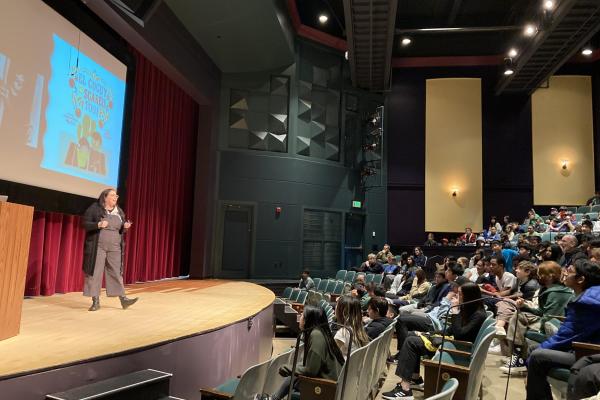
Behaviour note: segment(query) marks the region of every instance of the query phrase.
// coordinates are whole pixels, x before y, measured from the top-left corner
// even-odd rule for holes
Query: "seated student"
[[[503,340],[506,336],[505,327],[517,310],[517,305],[514,299],[520,298],[527,301],[532,300],[534,295],[539,288],[539,284],[537,280],[537,267],[532,263],[528,261],[523,261],[518,263],[515,271],[516,273],[518,289],[516,293],[506,296],[503,301],[497,303],[496,337]]]
[[[306,270],[304,270],[301,275],[301,279],[298,287],[301,289],[308,290],[306,291],[311,290],[315,288],[315,286],[314,282],[310,276],[310,271]]]
[[[370,322],[365,326],[365,330],[370,339],[374,339],[384,332],[387,327],[394,321],[387,317],[388,307],[388,303],[384,297],[374,297],[369,300],[367,311]]]
[[[430,311],[424,314],[418,313],[400,315],[396,321],[395,330],[397,338],[397,348],[398,352],[394,357],[395,361],[400,358],[400,351],[409,333],[414,331],[435,333],[443,331],[443,319],[452,306],[458,304],[458,289],[459,285],[454,282],[450,282],[448,294],[441,300],[440,305],[435,307]]]
[[[403,272],[397,274],[391,284],[390,289],[386,293],[386,297],[393,299],[403,295],[407,294],[410,289],[410,285],[412,284],[412,278],[414,275],[417,268],[414,263],[414,259],[413,256],[408,256],[406,261],[406,265]]]
[[[465,283],[469,281],[467,278],[463,276],[464,270],[462,266],[457,262],[448,262],[445,268],[445,277],[448,282],[456,282],[457,284],[461,284]]]
[[[596,396],[600,391],[600,354],[596,354],[584,357],[583,357],[576,362],[571,368],[571,374],[569,381],[567,392],[567,400],[575,400],[587,398],[599,398]]]
[[[333,337],[324,311],[320,308],[306,305],[299,320],[299,327],[303,331],[304,349],[303,364],[296,367],[296,372],[301,375],[332,380],[337,380],[345,360]],[[291,368],[288,366],[280,367],[279,374],[287,378],[279,389],[271,396],[258,394],[254,399],[267,399],[280,400],[287,396],[291,378]],[[295,380],[294,387],[297,388],[297,381]]]
[[[421,356],[428,355],[430,356],[434,354],[426,348],[424,340],[419,336],[409,336],[405,341],[402,347],[395,373],[401,380],[392,391],[383,393],[382,398],[388,400],[413,400],[412,387],[423,387],[423,380],[419,375]],[[452,324],[444,334],[451,335],[457,340],[461,340],[473,342],[477,335],[486,317],[486,314],[481,301],[462,305],[459,312],[453,320]],[[481,298],[481,293],[479,288],[476,284],[469,282],[459,287],[459,303],[463,303]]]
[[[384,244],[383,249],[384,250],[379,251],[376,256],[377,261],[383,264],[387,262],[388,261],[388,257],[391,256],[393,257],[393,254],[391,253],[389,244]]]
[[[412,282],[410,290],[408,294],[401,296],[391,302],[397,307],[404,306],[412,302],[415,302],[419,299],[423,297],[427,294],[431,287],[431,283],[427,281],[425,272],[422,268],[418,268]]]
[[[538,262],[553,261],[557,262],[562,256],[562,250],[560,246],[556,244],[553,244],[547,241],[541,243],[538,247],[538,252],[536,257],[538,260]]]
[[[517,289],[517,278],[511,273],[506,271],[504,258],[500,255],[495,255],[490,258],[490,271],[494,278],[496,286],[498,290],[494,292],[482,289],[482,293],[492,300],[490,301],[486,301],[486,304],[496,305],[495,304],[499,298],[506,297],[514,293]]]
[[[488,230],[483,232],[483,237],[486,243],[490,243],[494,241],[499,241],[500,239],[500,234],[495,226],[491,226]]]
[[[387,263],[383,265],[383,272],[384,278],[383,283],[386,288],[390,288],[393,281],[400,270],[400,268],[394,256],[390,254],[387,258]]]
[[[414,250],[413,256],[414,258],[415,266],[423,268],[425,265],[427,258],[423,253],[421,248],[419,247],[415,247]]]
[[[490,285],[495,286],[495,278],[491,272],[491,264],[490,257],[485,257],[481,260],[483,264],[483,268],[478,264],[477,271],[477,277],[474,283],[478,284],[481,287],[487,284],[492,284]]]
[[[511,249],[506,248],[502,248],[501,243],[497,241],[491,242],[492,256],[497,255],[501,255],[504,259],[505,263],[504,264],[507,272],[512,272],[513,266],[513,261],[512,263],[513,258],[520,254],[516,251]],[[520,243],[519,246],[523,246]]]
[[[552,396],[549,384],[546,379],[550,370],[554,368],[570,368],[576,361],[571,345],[574,341],[600,344],[600,266],[585,260],[581,259],[568,267],[563,276],[563,283],[574,291],[576,296],[574,300],[567,305],[566,318],[559,328],[557,333],[549,338],[530,354],[528,361],[528,376],[526,388],[526,400],[551,400]]]
[[[428,233],[426,243],[425,241],[424,246],[438,246],[438,244],[436,241],[433,233]]]
[[[367,311],[368,303],[372,297],[385,297],[385,290],[382,285],[378,285],[372,282],[367,285],[366,290],[367,288],[367,293],[359,299],[361,308],[361,310],[365,312]]]
[[[356,297],[345,295],[338,299],[335,310],[335,314],[337,323],[343,325],[335,334],[334,339],[344,357],[347,357],[348,348],[350,343],[350,331],[344,327],[350,327],[353,333],[352,348],[357,348],[365,346],[370,340],[364,328],[362,321],[362,313],[360,303]]]
[[[426,296],[422,298],[415,304],[410,304],[399,308],[399,314],[408,313],[420,313],[424,314],[440,304],[441,300],[446,296],[450,288],[446,276],[445,272],[436,271],[435,276],[435,285],[431,287]]]
[[[465,245],[474,244],[476,240],[477,236],[477,235],[473,233],[471,228],[467,227],[466,229],[465,227],[465,233],[459,238],[459,242],[461,245]]]
[[[375,273],[382,273],[383,271],[383,266],[376,259],[376,255],[372,253],[368,255],[368,259],[357,268],[353,268],[353,270],[360,272]]]
[[[510,368],[511,373],[518,373],[526,371],[525,360],[527,356],[527,348],[525,341],[525,334],[527,330],[535,330],[545,333],[545,323],[555,316],[563,316],[567,305],[573,296],[573,291],[561,283],[562,272],[560,267],[555,261],[544,261],[538,268],[538,279],[542,287],[536,291],[532,299],[528,300],[521,298],[516,299],[516,305],[520,310],[519,314],[514,313],[508,324],[508,330],[503,348],[507,350],[511,347],[508,342],[512,341],[513,352],[509,360],[499,369],[507,374]]]

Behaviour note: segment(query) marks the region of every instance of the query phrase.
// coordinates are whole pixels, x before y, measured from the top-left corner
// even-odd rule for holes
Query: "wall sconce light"
[[[457,197],[459,192],[459,189],[457,188],[452,188],[452,192],[451,193],[452,197]]]
[[[568,168],[568,164],[569,160],[568,159],[564,159],[562,160],[561,161],[561,166],[563,170],[567,170]]]

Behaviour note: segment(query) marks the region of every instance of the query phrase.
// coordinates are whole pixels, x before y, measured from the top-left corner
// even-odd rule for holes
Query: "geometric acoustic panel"
[[[228,144],[230,148],[240,148],[265,151],[280,152],[287,152],[289,107],[289,76],[272,75],[270,80],[262,83],[257,89],[245,90],[231,89],[230,93],[229,114],[229,133]]]
[[[302,58],[298,85],[298,128],[296,137],[297,153],[300,155],[335,161],[339,161],[340,157],[340,85],[340,74],[341,66],[337,57],[333,59],[332,66],[318,66],[311,63],[309,58]]]

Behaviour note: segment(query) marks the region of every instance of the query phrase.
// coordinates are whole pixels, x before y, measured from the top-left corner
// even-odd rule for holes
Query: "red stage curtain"
[[[180,275],[182,256],[189,254],[189,239],[191,231],[198,107],[194,101],[137,51],[132,50],[136,59],[135,88],[129,149],[126,208],[127,217],[135,223],[127,236],[126,263],[124,279],[127,283],[161,279]],[[34,216],[25,295],[49,295],[82,290],[83,282],[82,263],[83,243],[85,234],[80,225],[80,217],[62,214],[37,211]]]

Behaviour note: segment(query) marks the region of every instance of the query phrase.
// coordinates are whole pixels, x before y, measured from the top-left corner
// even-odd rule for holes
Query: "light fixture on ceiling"
[[[505,69],[503,73],[504,75],[508,76],[514,74],[514,67],[513,63],[512,58],[505,58],[504,61]]]
[[[537,27],[535,25],[531,24],[527,24],[524,29],[524,32],[525,36],[531,37],[535,35],[537,31]]]
[[[543,3],[543,7],[544,9],[549,11],[555,8],[555,2],[552,0],[545,0]]]
[[[515,58],[518,54],[518,53],[517,49],[513,47],[514,48],[509,49],[508,54],[509,57],[511,58]]]
[[[401,41],[402,46],[409,46],[407,45],[411,44],[412,40],[410,38],[406,37],[404,37]]]
[[[581,51],[581,54],[587,57],[591,56],[593,52],[593,51],[592,47],[588,44],[584,46]]]
[[[329,17],[325,14],[320,14],[318,17],[318,21],[322,24],[324,24],[328,21]]]
[[[345,51],[344,56],[346,60],[349,60],[349,52],[347,51]]]

